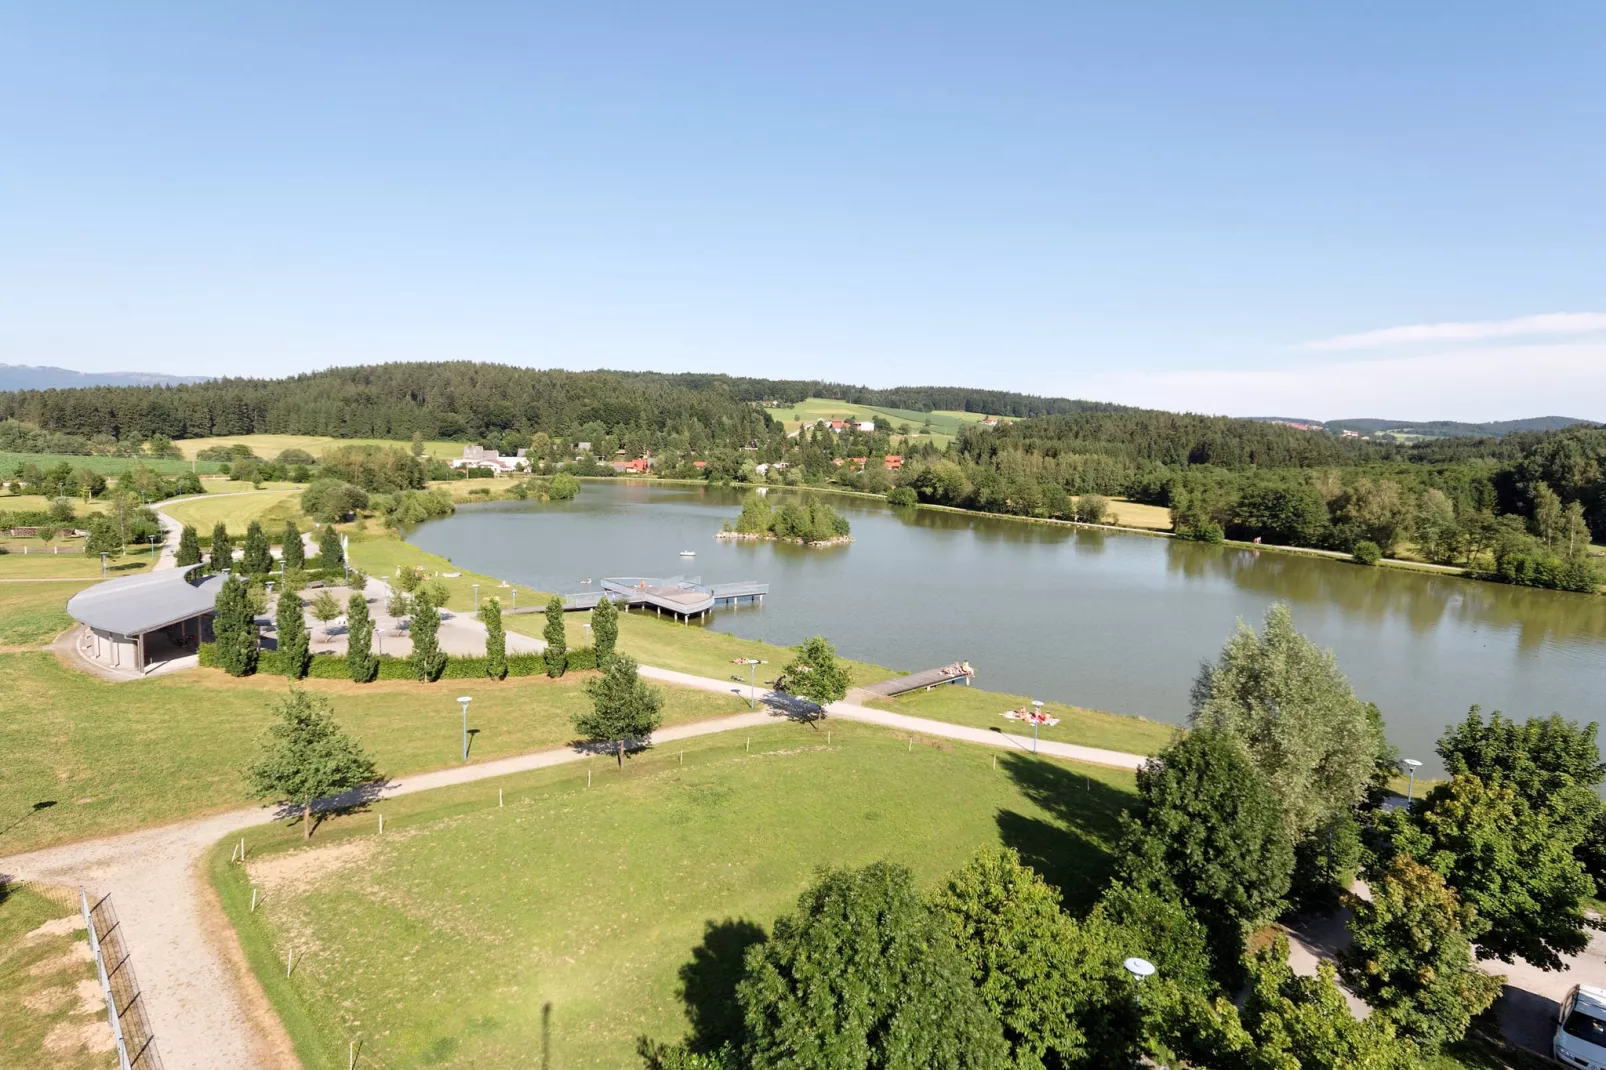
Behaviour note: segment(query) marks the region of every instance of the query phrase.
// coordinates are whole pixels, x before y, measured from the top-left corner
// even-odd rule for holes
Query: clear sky
[[[1242,415],[1490,419],[1550,414],[1606,418],[1606,4],[1584,3],[1129,4],[884,2],[670,3],[76,3],[22,0],[0,7],[0,362],[196,374],[266,374],[399,359],[480,359],[543,367],[691,370],[860,382],[965,384]]]

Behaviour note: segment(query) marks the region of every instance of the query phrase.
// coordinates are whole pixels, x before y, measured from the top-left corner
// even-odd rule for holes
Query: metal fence
[[[79,889],[79,904],[86,922],[90,946],[96,963],[100,983],[107,1002],[108,1014],[118,1054],[120,1070],[162,1070],[162,1064],[146,1012],[144,1002],[115,911],[108,894],[92,904],[84,889]]]

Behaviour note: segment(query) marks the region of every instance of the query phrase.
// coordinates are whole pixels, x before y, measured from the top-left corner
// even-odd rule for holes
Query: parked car
[[[1562,1003],[1553,1043],[1553,1055],[1563,1065],[1588,1070],[1606,1070],[1606,989],[1592,986],[1575,985]]]

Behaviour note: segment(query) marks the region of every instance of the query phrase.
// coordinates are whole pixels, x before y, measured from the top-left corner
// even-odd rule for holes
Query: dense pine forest
[[[842,486],[955,507],[1025,516],[1097,520],[1100,498],[1123,497],[1170,508],[1177,534],[1206,541],[1240,539],[1338,550],[1363,560],[1402,553],[1523,584],[1591,591],[1600,583],[1590,539],[1606,541],[1606,429],[1588,425],[1494,437],[1445,438],[1408,445],[1306,430],[1266,421],[1162,412],[1087,401],[950,387],[904,387],[882,390],[805,380],[775,380],[717,375],[548,371],[461,362],[395,364],[337,369],[280,379],[228,379],[166,387],[104,387],[0,393],[0,450],[78,454],[141,448],[175,439],[256,434],[474,441],[508,451],[525,448],[537,469],[608,473],[607,459],[651,456],[658,475],[744,482]],[[968,425],[948,444],[903,423],[836,433],[816,427],[789,434],[764,408],[812,397],[919,412],[953,409],[1001,416],[1000,426]],[[591,443],[590,455],[576,460],[576,444]]]

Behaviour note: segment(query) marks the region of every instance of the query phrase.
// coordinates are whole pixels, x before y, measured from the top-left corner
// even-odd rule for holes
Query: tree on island
[[[438,634],[440,623],[439,611],[427,595],[420,593],[413,598],[412,611],[409,626],[409,634],[413,647],[411,659],[416,679],[422,682],[433,682],[439,678],[446,664],[446,654],[440,649]]]
[[[278,719],[267,729],[260,757],[246,771],[253,796],[301,809],[305,840],[312,835],[312,807],[317,800],[338,795],[378,779],[377,769],[360,745],[338,725],[327,702],[294,688],[275,710]]]
[[[545,608],[546,621],[543,630],[543,638],[546,644],[544,655],[547,674],[552,678],[560,677],[567,669],[567,650],[563,600],[555,594],[548,602]]]
[[[213,631],[218,665],[232,676],[241,677],[254,673],[257,667],[259,642],[253,607],[247,582],[241,577],[231,575],[223,582],[214,604]]]
[[[319,567],[323,570],[341,570],[344,565],[344,552],[342,547],[340,534],[333,524],[327,524],[321,529],[319,540]]]
[[[827,706],[844,699],[852,683],[850,673],[838,662],[833,645],[824,636],[813,636],[794,648],[794,659],[785,666],[783,672],[787,691],[812,703],[818,708],[818,717],[823,717]]]
[[[605,670],[613,657],[618,635],[618,609],[605,592],[591,615],[593,644],[597,668]]]
[[[621,768],[627,740],[646,740],[661,724],[662,695],[639,678],[635,660],[625,654],[616,654],[602,676],[587,682],[586,689],[593,705],[592,712],[574,715],[575,728],[590,742],[613,744]]]
[[[493,596],[486,599],[482,604],[478,615],[486,630],[486,674],[493,679],[501,680],[507,675],[506,638],[499,599]]]
[[[290,590],[283,590],[278,597],[276,611],[276,627],[278,659],[282,672],[292,680],[305,678],[310,661],[310,638],[305,622],[302,603],[297,593]]]
[[[203,561],[197,533],[193,526],[183,525],[178,548],[175,559],[175,564],[180,567],[190,567],[199,564]]]
[[[243,572],[252,575],[264,575],[272,571],[273,561],[268,541],[259,521],[252,520],[248,526],[243,545],[241,568]]]
[[[212,572],[219,572],[232,568],[233,546],[225,524],[220,521],[214,525],[209,556],[209,567]]]
[[[348,598],[347,608],[348,634],[347,664],[350,677],[354,682],[365,683],[374,680],[378,669],[378,659],[372,654],[373,646],[374,624],[365,598],[360,591],[354,591]]]
[[[305,551],[301,535],[297,526],[293,520],[287,520],[283,531],[281,555],[285,571],[299,571],[305,567]]]

